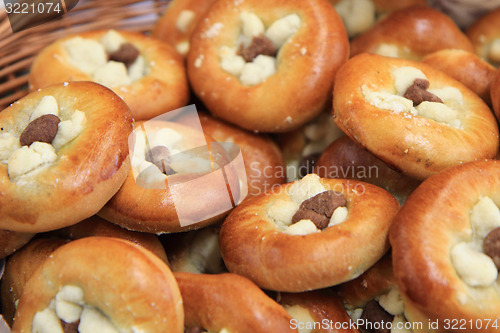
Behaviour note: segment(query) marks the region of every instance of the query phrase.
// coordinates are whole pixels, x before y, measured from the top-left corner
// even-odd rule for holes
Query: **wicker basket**
[[[141,32],[149,31],[168,4],[170,0],[80,0],[76,7],[61,18],[32,28],[15,33],[12,32],[5,9],[0,11],[0,110],[28,93],[27,85],[29,70],[33,60],[40,50],[57,39],[70,34],[93,30],[111,28]]]

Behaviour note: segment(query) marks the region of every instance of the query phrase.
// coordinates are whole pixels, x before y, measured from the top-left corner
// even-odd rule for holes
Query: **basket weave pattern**
[[[43,48],[59,38],[72,34],[86,31],[110,28],[140,32],[150,31],[156,21],[167,7],[169,0],[80,0],[77,6],[61,18],[32,28],[15,33],[12,32],[5,9],[0,11],[0,110],[28,93],[27,85],[30,66],[36,56]]]

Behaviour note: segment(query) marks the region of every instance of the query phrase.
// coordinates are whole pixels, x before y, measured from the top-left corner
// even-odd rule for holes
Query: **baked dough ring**
[[[256,0],[235,1],[231,0],[222,0],[215,3],[200,22],[192,36],[190,50],[187,57],[188,75],[194,91],[213,115],[249,130],[267,132],[285,132],[298,127],[313,118],[326,108],[331,96],[331,89],[336,71],[348,56],[348,39],[342,21],[330,4],[323,0],[276,0],[264,2]],[[300,26],[295,34],[282,45],[278,52],[276,72],[256,85],[243,85],[238,77],[227,72],[221,67],[219,53],[222,47],[238,47],[238,36],[240,32],[240,20],[239,16],[241,12],[253,13],[261,19],[265,27],[269,27],[273,22],[290,14],[294,14],[300,17]]]
[[[257,333],[280,332],[298,332],[290,327],[291,318],[284,308],[270,298],[252,282],[241,276],[231,273],[211,275],[174,272],[183,299],[186,328],[199,327],[214,332],[220,332],[223,328],[232,333],[253,332]]]
[[[323,151],[316,164],[314,170],[321,178],[347,178],[367,182],[385,189],[395,196],[402,205],[410,194],[420,183],[420,182],[395,170],[374,155],[362,148],[349,138],[344,136],[336,140]]]
[[[202,1],[196,0],[174,0],[170,2],[166,11],[159,19],[153,28],[152,32],[152,36],[165,42],[175,48],[178,53],[184,57],[189,50],[189,43],[191,35],[199,21],[214,2],[216,0],[206,0]]]
[[[472,52],[472,46],[469,40],[449,17],[437,10],[424,6],[411,6],[394,12],[379,22],[370,30],[352,40],[351,45],[351,57],[366,52],[415,60],[419,60],[426,55],[442,49],[456,48]]]
[[[390,239],[393,249],[393,264],[395,278],[400,291],[406,296],[405,305],[414,307],[433,321],[438,319],[441,324],[454,319],[476,322],[483,321],[482,332],[497,332],[496,327],[486,327],[484,319],[498,320],[500,310],[499,281],[494,281],[491,286],[472,287],[460,276],[452,262],[452,250],[457,243],[470,240],[475,232],[471,230],[471,212],[480,198],[489,197],[498,206],[500,202],[500,162],[492,161],[473,162],[449,169],[429,178],[411,195],[396,218],[390,232]],[[469,331],[477,331],[474,326]],[[427,319],[423,324],[427,326]]]
[[[491,102],[496,118],[496,119],[500,121],[500,72],[498,69],[495,73],[490,89]]]
[[[358,329],[354,329],[350,323],[351,320],[341,302],[340,299],[327,290],[321,291],[314,291],[302,293],[282,293],[278,294],[279,302],[292,315],[296,321],[292,322],[292,328],[299,325],[301,316],[305,310],[305,318],[309,319],[309,325],[314,324],[315,329],[311,332],[324,333],[359,333]],[[303,327],[307,328],[307,322],[302,322]],[[319,322],[322,325],[317,329]]]
[[[342,19],[345,25],[350,38],[351,38],[370,29],[378,20],[382,19],[387,15],[397,10],[414,5],[425,5],[428,3],[424,0],[358,0],[354,2],[351,0],[329,0],[335,7]]]
[[[498,149],[498,127],[491,110],[479,97],[459,82],[449,77],[445,74],[425,64],[403,59],[389,58],[371,54],[363,54],[350,59],[337,74],[334,92],[334,114],[337,125],[352,139],[382,160],[414,178],[423,179],[448,167],[478,159],[494,157]],[[399,95],[395,86],[398,81],[409,80],[406,74],[399,78],[393,75],[398,71],[409,72],[419,71],[425,75],[430,83],[430,88],[441,93],[446,102],[444,111],[451,113],[448,123],[429,113],[424,117],[412,110],[412,101]],[[439,104],[427,102],[429,106]],[[458,120],[458,127],[452,124]],[[404,106],[407,101],[410,105]],[[448,95],[443,92],[450,91]]]
[[[500,64],[500,50],[498,49],[500,41],[500,8],[488,13],[477,20],[467,29],[466,33],[472,43],[474,52],[480,57],[497,68]]]
[[[128,85],[121,85],[109,87],[127,103],[135,120],[146,120],[169,111],[185,106],[189,97],[189,90],[184,66],[181,57],[170,46],[142,34],[125,31],[118,32],[128,42],[134,45],[140,52],[150,70],[148,74]],[[30,89],[34,90],[58,83],[73,81],[94,81],[93,77],[76,67],[70,62],[68,53],[65,47],[65,42],[76,37],[98,41],[109,31],[107,30],[86,32],[62,38],[47,46],[35,59],[30,71],[29,83]]]
[[[389,252],[367,271],[355,279],[345,283],[339,286],[338,293],[347,308],[351,310],[365,306],[367,302],[387,292],[392,288],[397,287],[394,277],[392,267],[392,257]]]
[[[82,131],[76,138],[60,147],[56,153],[57,157],[50,165],[37,167],[37,169],[10,179],[7,164],[0,162],[0,192],[4,194],[0,198],[0,228],[24,232],[39,232],[52,230],[74,224],[95,214],[113,196],[123,183],[130,168],[127,139],[132,129],[132,118],[128,107],[119,97],[110,90],[100,85],[90,82],[73,82],[49,87],[31,93],[0,113],[0,124],[3,132],[11,133],[16,140],[29,123],[30,114],[45,96],[52,96],[58,103],[61,114],[68,118],[79,111],[85,115]]]
[[[495,68],[471,52],[457,49],[446,49],[435,52],[424,57],[422,62],[442,71],[453,78],[459,81],[473,91],[484,100],[487,104],[491,106],[490,87],[495,76],[496,70]]]
[[[293,201],[289,195],[291,187],[299,182],[285,184],[275,188],[272,193],[251,198],[245,200],[231,212],[224,222],[220,232],[219,243],[224,262],[229,271],[245,276],[253,281],[262,288],[279,291],[297,292],[328,287],[356,278],[381,258],[388,249],[388,230],[393,218],[399,209],[399,205],[395,198],[384,190],[373,185],[353,180],[327,179],[318,180],[328,190],[334,190],[342,193],[347,200],[348,215],[345,222],[328,227],[322,231],[301,235],[291,235],[284,232],[270,215],[270,207],[284,204]],[[308,175],[300,181],[301,186],[316,186],[312,183],[312,175]]]
[[[238,202],[239,178],[229,167],[225,168],[228,183],[222,184],[225,193],[221,193],[221,178],[220,168],[218,172],[188,173],[178,173],[170,175],[166,178],[169,185],[165,189],[165,180],[160,180],[164,188],[147,188],[148,186],[138,185],[133,173],[140,169],[132,162],[132,168],[130,168],[125,182],[118,192],[108,202],[98,214],[101,217],[120,226],[131,230],[154,233],[166,233],[184,231],[196,229],[215,223],[228,214],[226,208],[228,201],[226,184],[231,184],[233,198]],[[152,120],[147,122],[137,122],[135,133],[144,133],[144,127],[149,138],[164,128],[178,133],[180,139],[176,149],[186,147],[198,147],[200,135],[195,129],[172,122],[156,121]],[[182,206],[185,220],[181,221],[178,214],[178,208]],[[213,160],[221,165],[225,156],[221,155],[219,159],[215,156]],[[178,186],[176,195],[171,194],[170,186]],[[213,142],[214,139],[201,135],[208,142]],[[198,189],[204,189],[203,193]],[[168,146],[167,142],[163,143]]]
[[[17,232],[6,230],[0,230],[0,259],[8,256],[16,251],[29,242],[35,234],[31,233],[25,233]]]
[[[181,297],[177,284],[167,265],[152,253],[133,243],[115,238],[99,237],[90,237],[71,242],[55,250],[52,254],[34,274],[27,283],[18,305],[12,332],[19,333],[31,332],[35,314],[47,309],[49,304],[64,287],[73,286],[82,290],[85,307],[91,306],[100,311],[112,326],[121,331],[164,332],[182,332],[184,318]],[[84,324],[83,315],[79,324]]]
[[[74,240],[82,238],[95,236],[120,238],[142,246],[156,255],[163,261],[168,264],[169,264],[167,256],[164,248],[157,236],[151,234],[136,232],[122,228],[95,215],[91,217],[71,226],[52,232],[48,235],[52,236],[54,235],[66,239]]]
[[[12,327],[13,319],[15,314],[16,308],[25,286],[28,280],[43,262],[52,254],[54,250],[67,243],[68,240],[43,238],[37,238],[28,243],[25,247],[8,258],[5,268],[5,272],[0,285],[1,312],[8,324]]]

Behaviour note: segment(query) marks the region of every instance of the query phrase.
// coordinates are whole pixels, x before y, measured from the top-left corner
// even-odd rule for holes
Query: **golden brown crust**
[[[469,40],[449,17],[437,10],[424,6],[411,6],[394,12],[375,24],[373,28],[351,41],[351,57],[365,52],[374,53],[381,44],[389,44],[397,46],[400,51],[400,57],[417,60],[430,53],[443,49],[453,48],[466,50],[472,52],[472,46]]]
[[[0,259],[6,257],[10,255],[19,249],[23,246],[28,243],[35,234],[31,233],[25,233],[17,232],[6,230],[0,230]]]
[[[216,0],[206,0],[202,1],[196,0],[172,0],[170,3],[166,11],[158,20],[152,30],[152,36],[165,42],[175,48],[181,43],[189,41],[192,34],[195,29],[198,22],[203,16],[209,8]],[[177,27],[177,23],[180,13],[185,10],[188,10],[194,13],[194,17],[190,21],[185,30],[181,30]],[[176,51],[183,56],[186,56],[178,50]]]
[[[156,255],[163,261],[168,264],[168,259],[164,248],[156,235],[132,231],[122,228],[103,219],[97,216],[93,216],[74,225],[61,229],[55,231],[51,233],[60,237],[74,240],[86,237],[99,236],[120,238],[142,246]]]
[[[31,93],[4,110],[0,114],[0,123],[6,131],[20,134],[28,122],[29,116],[43,96],[52,95],[57,101],[59,106],[83,112],[86,118],[86,124],[82,133],[76,138],[62,147],[57,153],[59,157],[51,165],[10,180],[7,171],[7,164],[0,164],[0,192],[7,194],[0,197],[0,228],[24,232],[38,232],[52,230],[74,224],[96,213],[116,192],[122,184],[130,167],[127,139],[132,129],[132,118],[128,107],[119,97],[110,90],[100,85],[90,82],[72,82],[74,83],[56,85]]]
[[[12,326],[17,304],[22,294],[24,287],[29,279],[38,268],[50,255],[55,250],[68,241],[57,239],[39,238],[32,241],[9,258],[6,265],[5,273],[2,279],[0,292],[2,309],[2,314],[10,326]]]
[[[424,57],[422,62],[442,71],[453,78],[461,82],[484,100],[487,104],[491,106],[490,89],[491,84],[495,76],[496,70],[493,66],[483,60],[474,54],[468,51],[456,49],[446,49],[435,52]]]
[[[467,29],[466,34],[473,46],[473,51],[480,57],[496,66],[500,64],[489,57],[490,45],[496,39],[500,38],[500,9],[496,9],[483,16],[477,20]]]
[[[500,121],[500,72],[498,69],[495,73],[494,78],[491,84],[490,90],[491,102],[496,118],[496,119]]]
[[[331,97],[331,89],[336,70],[348,57],[348,40],[342,21],[328,2],[323,0],[278,0],[265,2],[253,0],[238,2],[231,0],[223,0],[215,3],[197,27],[192,37],[190,50],[187,59],[188,74],[194,91],[214,115],[246,129],[267,132],[282,132],[291,130],[310,120],[324,109]],[[243,86],[238,78],[224,71],[220,65],[219,48],[223,46],[236,46],[236,40],[240,30],[239,15],[243,11],[253,12],[261,18],[266,26],[278,19],[292,13],[297,13],[301,18],[301,25],[297,33],[293,35],[293,42],[287,42],[279,51],[277,58],[278,66],[276,72],[261,83],[254,86]],[[216,23],[223,22],[223,26],[213,38],[206,38],[207,32]]]
[[[202,175],[193,173],[172,175],[167,178],[168,184],[175,185],[179,193],[184,194],[182,198],[178,195],[174,198],[168,185],[165,189],[152,189],[139,186],[135,181],[133,168],[131,168],[124,183],[116,195],[112,197],[97,215],[124,228],[137,231],[155,233],[165,233],[194,230],[220,221],[228,212],[223,209],[227,206],[228,196],[226,192],[221,193],[221,187],[213,184],[220,184],[221,174],[214,172]],[[143,124],[147,124],[149,133],[162,128],[169,128],[174,130],[182,136],[182,140],[188,146],[200,135],[195,130],[185,126],[170,122],[149,121],[136,123],[136,128],[140,128]],[[176,208],[178,204],[189,204],[188,219],[199,222],[190,224],[180,223]],[[226,172],[231,189],[239,189],[237,174],[232,172]],[[206,136],[206,142],[214,142],[212,138]],[[232,196],[237,200],[239,194],[235,191]],[[223,211],[213,216],[214,212]],[[198,189],[204,189],[203,193]],[[210,214],[205,213],[210,210]]]
[[[500,301],[497,290],[497,281],[494,286],[480,288],[468,286],[457,274],[450,258],[450,251],[454,245],[470,237],[470,211],[481,197],[488,196],[497,204],[500,200],[500,163],[494,160],[474,162],[455,167],[430,177],[412,194],[396,218],[390,231],[395,279],[401,292],[406,296],[405,305],[414,307],[433,320],[439,319],[442,324],[445,319],[473,320],[484,318],[496,319],[500,310]],[[490,327],[483,332],[494,332],[495,328]]]
[[[371,300],[389,291],[392,287],[396,287],[395,281],[392,268],[392,258],[390,254],[387,254],[368,270],[356,279],[345,283],[339,286],[338,291],[339,295],[345,304],[347,308],[352,309],[363,307]]]
[[[197,326],[212,331],[219,331],[224,328],[231,332],[237,333],[250,332],[260,333],[277,332],[297,332],[289,327],[291,318],[284,308],[270,298],[251,281],[241,276],[229,273],[214,275],[183,273],[178,272],[174,274],[182,294],[184,307],[186,327]]]
[[[314,291],[302,293],[281,293],[279,303],[284,306],[292,306],[297,305],[302,307],[308,309],[315,323],[322,323],[322,327],[314,332],[323,333],[359,333],[358,329],[351,329],[350,321],[351,320],[339,298],[325,290],[323,291]],[[328,323],[328,325],[323,324]]]
[[[36,313],[45,309],[64,285],[75,285],[83,289],[85,302],[101,310],[117,328],[130,330],[134,328],[145,332],[182,332],[184,320],[181,295],[175,280],[167,265],[152,253],[133,243],[116,238],[98,237],[88,237],[71,242],[57,249],[43,264],[26,284],[17,309],[12,332],[19,333],[31,332],[33,318]]]
[[[113,91],[126,101],[135,120],[145,120],[175,109],[185,106],[189,97],[188,85],[184,67],[181,57],[169,46],[154,39],[138,33],[123,31],[118,31],[125,39],[139,49],[146,62],[150,64],[151,68],[149,74],[129,85],[112,87]],[[58,83],[73,81],[92,81],[92,77],[81,71],[71,64],[64,46],[64,42],[75,37],[80,37],[98,40],[109,30],[99,30],[68,36],[60,39],[50,45],[40,52],[32,65],[29,79],[30,89],[34,90]]]
[[[498,127],[491,110],[478,96],[462,84],[443,73],[425,64],[403,59],[389,58],[371,54],[362,54],[351,59],[342,67],[337,76],[334,92],[334,114],[336,123],[349,137],[385,162],[399,169],[404,173],[417,179],[423,179],[448,167],[474,160],[494,157],[498,149]],[[459,117],[461,127],[457,128],[436,122],[430,119],[403,112],[398,113],[372,105],[364,96],[363,90],[394,92],[394,81],[391,74],[392,69],[406,66],[414,67],[422,71],[427,77],[430,83],[430,88],[435,89],[447,87],[453,87],[459,90],[463,97]]]
[[[283,171],[285,168],[283,157],[281,152],[274,141],[270,138],[266,136],[249,132],[203,113],[198,114],[205,133],[220,142],[233,142],[239,146],[244,160],[248,186],[248,195],[255,195],[269,191],[274,184],[280,184],[285,182],[286,176]]]
[[[322,153],[317,162],[315,167],[315,171],[321,178],[342,178],[355,179],[373,184],[385,189],[395,196],[399,200],[404,201],[413,190],[418,186],[420,182],[392,168],[374,155],[362,148],[348,137],[341,137],[335,141]]]
[[[369,184],[352,180],[321,179],[321,183],[327,188],[342,192],[346,198],[349,214],[345,222],[332,226],[322,231],[302,236],[287,234],[281,231],[266,210],[279,199],[289,201],[288,190],[293,183],[285,184],[271,194],[258,196],[246,200],[233,210],[224,222],[220,232],[219,243],[223,259],[229,271],[248,277],[262,288],[279,291],[296,292],[329,287],[356,278],[381,258],[388,248],[387,234],[392,220],[400,207],[394,197],[382,189]]]

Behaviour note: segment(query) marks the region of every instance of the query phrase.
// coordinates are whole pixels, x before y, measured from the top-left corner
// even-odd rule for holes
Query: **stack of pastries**
[[[0,112],[0,332],[6,323],[14,333],[125,333],[384,332],[497,332],[500,324],[500,177],[499,146],[500,92],[500,5],[477,6],[474,18],[451,15],[447,1],[397,0],[173,0],[148,34],[108,29],[67,35],[46,47],[32,62],[27,95]]]

